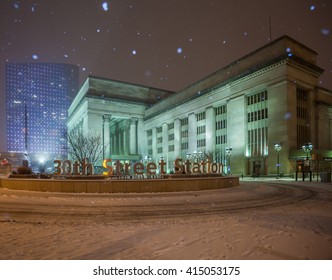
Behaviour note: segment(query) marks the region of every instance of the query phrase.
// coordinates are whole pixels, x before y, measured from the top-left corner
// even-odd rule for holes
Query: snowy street
[[[171,259],[332,259],[332,185],[316,182],[298,182],[282,180],[257,181],[253,180],[241,181],[240,187],[224,189],[194,192],[141,194],[76,194],[16,191],[0,188],[0,259]]]

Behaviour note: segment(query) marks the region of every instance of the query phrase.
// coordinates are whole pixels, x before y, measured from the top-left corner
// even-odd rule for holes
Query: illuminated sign
[[[118,160],[112,163],[112,159],[105,159],[102,165],[107,171],[103,172],[103,175],[108,176],[116,175],[118,176],[134,174],[135,175],[141,175],[148,174],[146,175],[166,174],[166,163],[163,159],[157,163],[153,162],[149,162],[145,164],[141,162],[137,162],[132,164],[128,163],[122,163]],[[197,162],[192,162],[188,160],[183,161],[182,158],[177,158],[173,164],[175,174],[221,174],[224,166],[220,163],[211,163],[209,160]],[[69,160],[54,160],[55,168],[54,175],[93,175],[94,171],[93,165],[84,159],[81,165],[77,160],[73,163]]]

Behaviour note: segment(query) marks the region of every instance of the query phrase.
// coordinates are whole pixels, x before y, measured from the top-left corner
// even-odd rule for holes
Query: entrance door
[[[253,176],[256,177],[260,177],[261,173],[261,161],[253,161]]]

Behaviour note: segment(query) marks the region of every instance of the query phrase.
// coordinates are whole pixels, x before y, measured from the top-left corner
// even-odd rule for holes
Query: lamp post
[[[310,143],[306,143],[302,146],[302,150],[306,153],[306,159],[308,162],[309,158],[308,154],[311,153],[312,149],[313,149],[313,145]]]
[[[306,160],[304,166],[305,166],[305,170],[308,171],[309,169],[310,175],[310,181],[312,180],[311,175],[310,167],[309,152],[311,155],[312,148],[313,150],[313,145],[310,143],[306,143],[302,146],[302,150],[306,153]]]
[[[279,167],[280,169],[279,156],[279,152],[280,152],[282,148],[282,144],[279,142],[275,142],[274,144],[274,148],[277,153],[277,174],[276,178],[279,179],[280,172]]]
[[[227,173],[229,176],[231,169],[231,158],[232,148],[230,147],[226,147],[225,151],[228,159]],[[227,159],[226,162],[227,164]]]
[[[193,154],[194,161],[197,162],[197,155],[198,155],[197,151],[194,151]]]
[[[204,152],[200,151],[198,153],[198,161],[202,161],[203,159],[203,153]]]

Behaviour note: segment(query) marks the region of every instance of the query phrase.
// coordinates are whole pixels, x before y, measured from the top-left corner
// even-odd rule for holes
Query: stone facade
[[[306,159],[306,155],[301,149],[303,144],[310,142],[314,146],[310,155],[312,171],[319,171],[331,168],[329,161],[332,157],[332,91],[318,87],[318,81],[323,70],[316,65],[317,53],[307,47],[287,36],[283,36],[245,56],[190,86],[176,93],[153,88],[94,77],[89,77],[79,92],[69,109],[68,130],[81,126],[83,130],[102,134],[104,141],[108,146],[104,153],[104,157],[126,161],[158,161],[162,158],[170,167],[175,157],[190,158],[195,161],[208,158],[212,161],[224,163],[224,173],[261,176],[277,174],[277,162],[279,157],[279,173],[292,174],[296,171],[298,161]],[[275,151],[274,146],[276,142],[282,145],[280,152]]]

